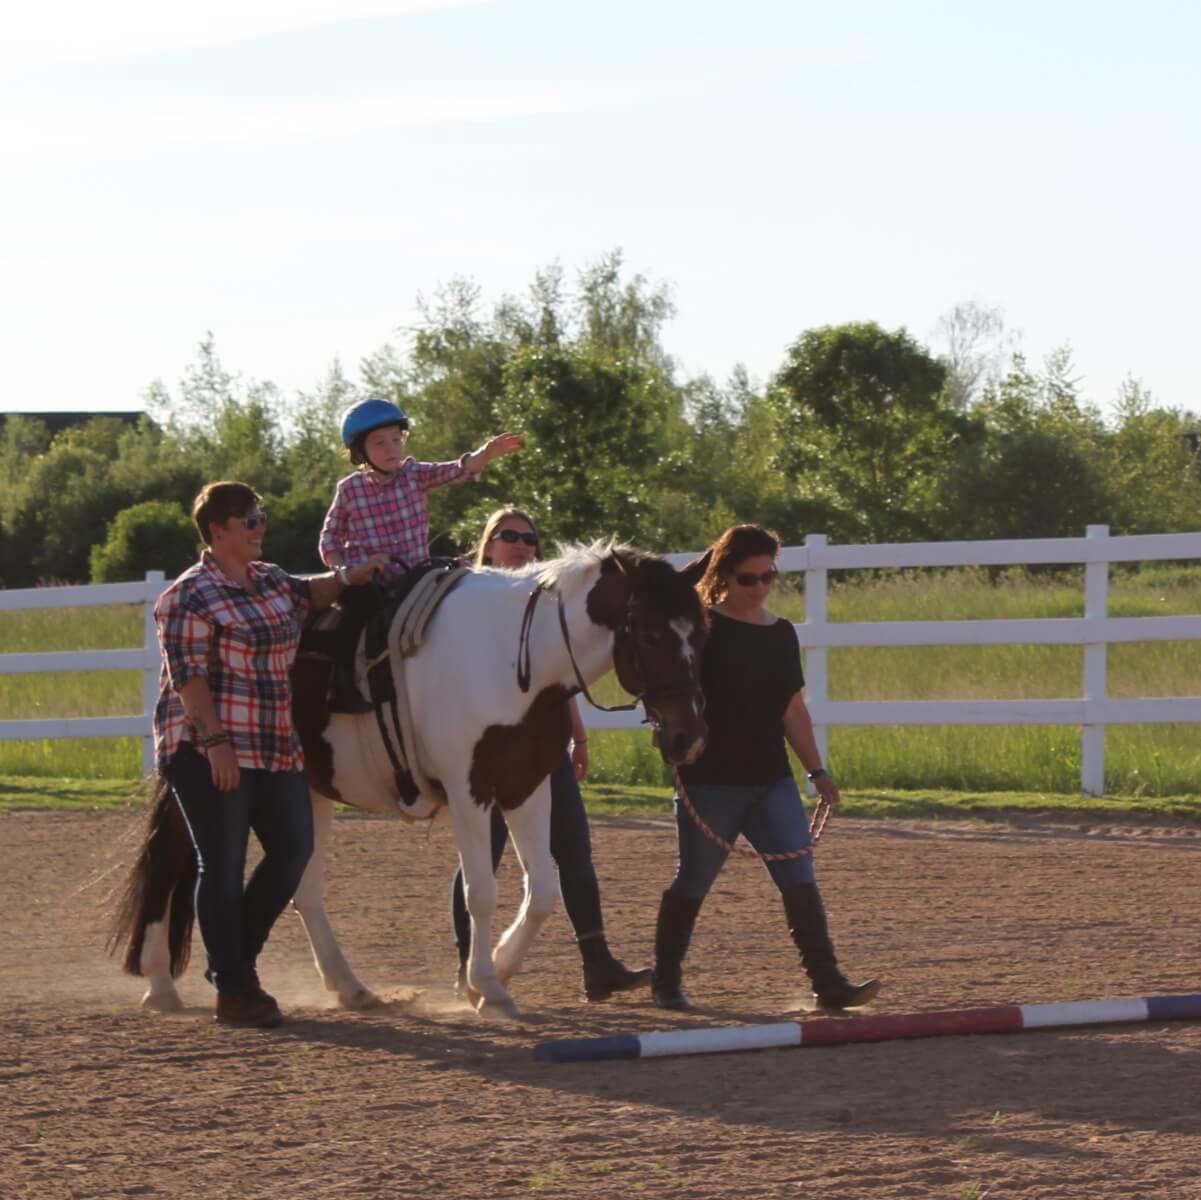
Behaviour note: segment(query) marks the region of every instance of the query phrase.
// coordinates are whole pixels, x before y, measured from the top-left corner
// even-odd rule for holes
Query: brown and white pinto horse
[[[375,715],[328,714],[323,677],[316,684],[300,661],[294,674],[294,704],[313,796],[316,836],[314,853],[293,902],[305,925],[323,983],[348,1008],[363,1008],[379,1001],[357,977],[339,947],[324,908],[324,868],[335,800],[374,812],[413,817],[429,816],[445,803],[454,823],[472,927],[472,952],[467,973],[470,995],[480,1010],[513,1011],[506,986],[554,905],[558,887],[549,841],[549,774],[561,761],[570,733],[566,699],[614,667],[623,687],[642,701],[667,763],[692,762],[706,740],[699,669],[707,621],[693,586],[701,571],[699,562],[679,573],[662,558],[628,547],[596,544],[517,571],[477,570],[445,598],[418,653],[403,665],[418,746],[409,746],[434,794],[421,796],[410,780],[402,780],[402,797]],[[145,845],[131,877],[113,941],[126,941],[125,970],[149,977],[143,1005],[168,1011],[181,1005],[173,981],[187,963],[195,869],[185,828],[166,789],[161,788]],[[517,916],[490,954],[497,894],[490,853],[490,807],[502,808],[525,875],[524,897]]]

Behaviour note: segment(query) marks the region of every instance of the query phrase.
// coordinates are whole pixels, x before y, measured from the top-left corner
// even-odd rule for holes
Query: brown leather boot
[[[219,993],[217,997],[215,1021],[224,1024],[263,1028],[271,1028],[280,1025],[284,1019],[276,1001],[260,988],[255,991],[242,993]]]

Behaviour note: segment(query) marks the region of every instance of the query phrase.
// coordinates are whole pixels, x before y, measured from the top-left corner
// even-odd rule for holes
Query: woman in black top
[[[761,526],[743,525],[728,529],[707,552],[707,568],[697,587],[713,618],[701,668],[710,738],[701,758],[678,771],[691,803],[711,830],[731,845],[740,833],[762,854],[782,854],[810,846],[808,817],[790,768],[785,742],[791,745],[821,796],[833,809],[839,802],[838,786],[823,767],[805,702],[798,641],[791,623],[770,613],[764,605],[775,578],[779,539]],[[676,796],[675,808],[680,857],[676,877],[663,895],[657,921],[653,997],[659,1008],[684,1009],[691,1007],[682,990],[682,963],[701,906],[729,853],[705,834]],[[791,931],[820,1008],[839,1009],[865,1005],[880,990],[878,979],[855,985],[846,980],[837,963],[810,855],[765,863],[781,894]]]

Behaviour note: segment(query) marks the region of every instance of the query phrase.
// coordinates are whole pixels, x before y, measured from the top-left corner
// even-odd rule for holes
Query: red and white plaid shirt
[[[199,562],[184,572],[159,598],[154,608],[162,657],[159,697],[153,720],[157,765],[161,774],[183,740],[197,741],[178,692],[191,678],[206,678],[221,726],[231,737],[240,767],[284,771],[300,770],[304,759],[292,722],[289,672],[297,650],[301,626],[310,608],[310,583],[266,562],[251,562],[246,570],[254,590],[247,590],[225,574],[207,549]]]
[[[366,468],[342,479],[337,486],[335,496],[326,516],[320,538],[320,555],[326,565],[340,561],[351,567],[378,553],[394,556],[401,561],[392,567],[397,575],[429,559],[429,517],[426,491],[451,483],[474,480],[477,476],[464,468],[465,455],[458,462],[424,463],[410,458],[392,475],[385,477]]]

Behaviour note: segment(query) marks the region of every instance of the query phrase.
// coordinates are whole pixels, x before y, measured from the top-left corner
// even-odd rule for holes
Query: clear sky
[[[1201,270],[1201,6],[1189,0],[947,0],[460,0],[218,0],[186,5],[153,0],[43,0],[6,7],[0,22],[0,410],[133,409],[154,377],[174,386],[208,329],[226,366],[291,391],[314,386],[337,356],[349,371],[414,320],[414,298],[456,275],[474,276],[489,301],[523,289],[537,269],[558,260],[569,272],[619,247],[630,270],[670,285],[679,313],[664,335],[685,376],[705,371],[722,380],[739,361],[766,380],[797,333],[811,326],[867,318],[929,338],[940,314],[963,299],[1001,308],[1033,360],[1070,341],[1087,398],[1107,405],[1127,372],[1140,377],[1162,404],[1201,409],[1195,359]]]

